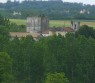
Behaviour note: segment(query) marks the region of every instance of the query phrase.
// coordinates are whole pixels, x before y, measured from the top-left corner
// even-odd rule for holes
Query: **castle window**
[[[76,25],[75,23],[75,28],[73,29],[76,29]]]

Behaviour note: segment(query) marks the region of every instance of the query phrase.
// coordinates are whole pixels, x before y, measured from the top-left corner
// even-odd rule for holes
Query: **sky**
[[[62,0],[65,2],[76,2],[80,3],[81,1],[81,3],[88,4],[95,5],[95,0]],[[0,0],[0,2],[6,2],[8,0]],[[24,1],[22,0],[16,0],[19,1]],[[10,1],[15,1],[13,0],[12,0]]]

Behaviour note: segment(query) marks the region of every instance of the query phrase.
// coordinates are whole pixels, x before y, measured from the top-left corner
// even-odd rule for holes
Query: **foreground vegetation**
[[[0,20],[0,83],[95,83],[95,40],[95,31],[93,28],[86,25],[82,26],[75,34],[69,33],[64,37],[60,35],[56,36],[56,35],[50,37],[44,38],[40,38],[39,41],[35,41],[31,36],[28,36],[24,38],[18,39],[16,36],[13,40],[9,40],[12,38],[9,35],[10,28],[12,28],[12,26],[9,22],[7,18],[6,20],[2,18]]]
[[[63,26],[67,27],[72,25],[70,25],[70,20],[50,20],[50,24],[49,22],[50,26],[51,27],[55,26],[58,27],[65,27]],[[95,20],[79,20],[81,24],[82,25],[86,25],[91,26],[95,28]],[[18,19],[10,19],[10,21],[16,23],[18,25],[26,25],[26,20]]]

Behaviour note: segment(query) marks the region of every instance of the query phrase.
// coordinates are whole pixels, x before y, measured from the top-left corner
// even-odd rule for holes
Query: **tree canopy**
[[[64,73],[57,73],[51,74],[50,72],[47,76],[46,81],[45,83],[69,83],[69,80],[66,78]]]
[[[8,54],[4,52],[0,52],[0,83],[8,83],[8,82],[12,83],[13,78],[12,73],[12,60]]]
[[[94,31],[95,30],[90,27],[86,26],[82,26],[81,30],[78,31],[80,32],[75,32],[78,34],[68,33],[65,37],[60,35],[56,36],[56,35],[43,38],[45,37],[40,38],[38,41],[36,41],[32,38],[34,37],[29,36],[20,38],[16,37],[14,39],[10,39],[12,38],[8,36],[7,27],[3,25],[2,28],[0,25],[0,83],[49,83],[53,82],[58,83],[69,83],[67,82],[74,83],[95,83],[95,44]]]
[[[55,20],[53,19],[58,19],[56,20],[61,19],[89,19],[87,20],[91,19],[95,19],[95,6],[93,5],[88,5],[80,3],[70,3],[59,1],[38,1],[24,0],[24,1],[20,3],[20,2],[17,1],[13,2],[10,1],[6,3],[0,3],[0,13],[2,13],[5,17],[10,18],[22,18],[26,19],[26,17],[31,16],[37,15],[41,15],[43,14],[49,17],[49,18]]]

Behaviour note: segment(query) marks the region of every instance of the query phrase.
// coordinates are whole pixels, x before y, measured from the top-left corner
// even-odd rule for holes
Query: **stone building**
[[[37,40],[42,37],[44,37],[51,36],[57,34],[55,35],[59,35],[59,34],[65,37],[67,33],[75,33],[80,27],[80,22],[76,21],[71,21],[71,27],[53,27],[49,28],[49,21],[47,17],[28,17],[27,20],[27,26],[26,30],[28,31],[24,32],[10,32],[11,39],[14,39],[14,37],[18,37],[20,40],[21,37],[25,37],[30,35],[31,36],[36,40]]]
[[[33,33],[21,32],[9,32],[10,36],[11,36],[10,40],[12,40],[16,37],[18,37],[20,39],[23,37],[32,36],[34,40],[36,40],[41,37],[41,34],[37,33]]]
[[[58,27],[54,28],[50,28],[49,32],[49,36],[56,35],[54,34],[59,35],[59,34],[65,37],[66,34],[69,33],[74,33],[74,30],[70,27],[63,27],[65,28],[61,27]]]
[[[32,32],[42,33],[47,30],[48,30],[49,25],[49,21],[47,17],[43,16],[39,17],[37,16],[35,17],[28,17],[27,20],[27,26],[26,31],[31,33]]]
[[[77,31],[80,27],[80,22],[78,21],[71,21],[71,28],[75,31]]]

